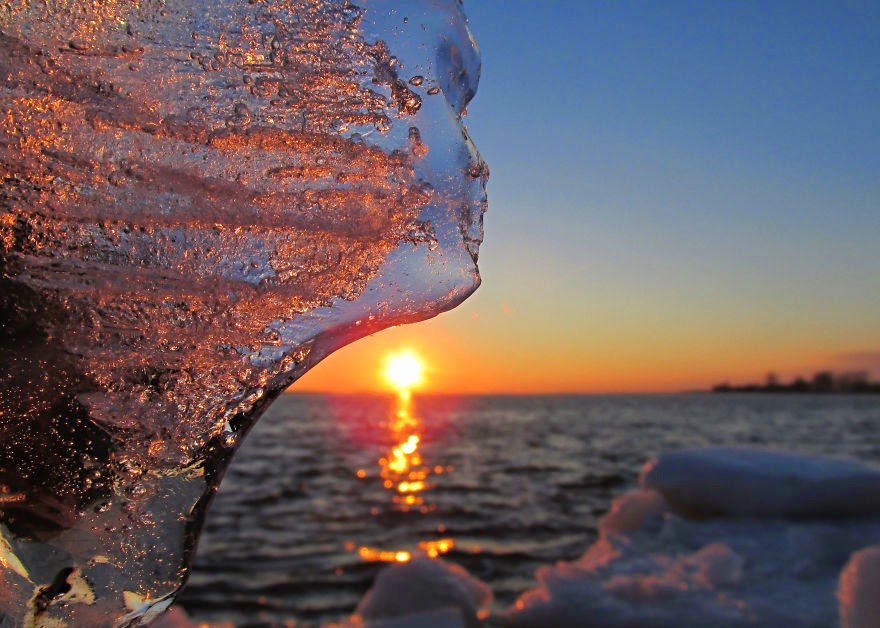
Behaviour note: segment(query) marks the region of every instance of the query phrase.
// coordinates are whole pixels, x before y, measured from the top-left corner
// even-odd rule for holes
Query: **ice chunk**
[[[457,615],[461,626],[477,628],[481,625],[480,618],[486,614],[493,597],[488,586],[472,576],[462,567],[442,560],[425,557],[418,557],[409,562],[390,566],[378,575],[372,588],[357,607],[357,615],[371,626],[386,626],[385,622],[392,619],[403,621],[402,625],[422,626],[433,625],[444,626],[457,625],[445,623]],[[431,620],[438,623],[418,623],[428,620],[428,615],[417,617],[427,611],[439,614]]]
[[[710,447],[676,451],[662,454],[647,464],[641,476],[642,486],[658,491],[680,512],[699,515],[711,515],[805,517],[829,517],[880,514],[880,469],[853,461],[788,452],[742,447]]]
[[[841,574],[838,595],[840,602],[840,619],[842,628],[877,628],[880,624],[880,546],[873,546],[861,550],[853,555]]]
[[[418,19],[404,21],[393,0],[376,0],[361,8],[343,0],[111,2],[64,0],[47,4],[13,0],[0,13],[0,105],[0,166],[4,181],[0,213],[0,539],[0,623],[99,625],[144,621],[168,605],[186,577],[206,508],[238,443],[269,403],[300,375],[334,349],[387,326],[427,318],[458,304],[480,284],[476,264],[488,172],[461,124],[462,109],[476,88],[480,58],[456,0],[413,2]],[[90,596],[70,596],[80,582],[90,583]]]
[[[880,555],[877,549],[858,551],[880,538],[880,516],[866,516],[862,494],[850,492],[843,484],[843,477],[871,475],[871,468],[853,463],[803,455],[763,451],[713,448],[666,453],[645,466],[644,476],[649,478],[656,468],[665,469],[662,478],[673,486],[690,482],[700,486],[707,475],[718,493],[709,510],[702,500],[711,498],[710,491],[684,510],[650,488],[633,491],[615,500],[610,512],[599,522],[600,537],[579,560],[540,568],[537,573],[538,587],[524,593],[505,615],[510,625],[522,628],[592,626],[602,627],[651,626],[713,627],[718,626],[787,626],[826,628],[842,621],[844,626],[876,626]],[[741,462],[760,481],[774,489],[758,488],[772,496],[794,473],[799,481],[824,482],[827,489],[841,488],[842,495],[825,495],[823,504],[833,504],[826,518],[788,507],[767,517],[742,517],[745,507],[739,504],[748,489],[746,480],[731,471],[732,460]],[[709,512],[727,512],[737,516],[693,519],[681,516],[683,512]],[[858,506],[842,504],[854,495]],[[861,516],[842,518],[842,512],[852,512]],[[671,459],[676,465],[664,466]]]
[[[467,625],[462,617],[460,609],[452,607],[429,610],[397,617],[364,621],[359,621],[344,626],[343,628],[466,628]]]
[[[670,508],[665,499],[654,490],[631,491],[625,500],[615,500],[609,512],[599,520],[599,531],[602,536],[617,534],[625,534],[643,529],[649,521],[655,520]]]

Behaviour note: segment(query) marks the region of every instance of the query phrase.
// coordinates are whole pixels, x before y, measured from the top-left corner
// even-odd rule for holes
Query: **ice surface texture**
[[[47,625],[123,625],[139,623],[164,609],[184,582],[205,511],[237,444],[269,402],[316,362],[347,342],[390,325],[430,317],[466,298],[480,283],[476,265],[488,172],[461,123],[461,113],[476,89],[480,59],[457,1],[367,2],[280,0],[145,0],[27,2],[6,3],[0,17],[0,63],[4,78],[0,124],[0,252],[0,623]]]

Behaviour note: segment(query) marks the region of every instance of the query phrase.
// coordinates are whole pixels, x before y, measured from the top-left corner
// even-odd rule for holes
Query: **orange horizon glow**
[[[783,379],[789,380],[801,375],[806,377],[830,367],[821,358],[808,355],[796,356],[803,366],[792,366],[757,368],[750,357],[727,351],[728,359],[712,364],[708,358],[684,354],[667,356],[655,351],[620,351],[613,355],[603,352],[592,360],[590,355],[580,356],[568,354],[553,356],[552,360],[533,360],[506,356],[501,352],[470,356],[454,345],[430,342],[427,334],[418,351],[431,366],[431,377],[422,379],[416,386],[420,394],[560,394],[669,393],[704,390],[721,383],[744,384],[750,382],[762,382],[767,372],[774,371]],[[343,349],[326,359],[290,388],[289,392],[349,394],[372,394],[393,392],[406,397],[411,386],[391,383],[386,375],[375,376],[377,357],[389,353],[379,334],[377,339],[370,338]],[[760,364],[776,364],[773,355],[754,360]]]
[[[628,312],[618,316],[619,322],[582,322],[573,336],[569,331],[574,325],[565,313],[545,312],[550,319],[537,329],[534,315],[524,322],[523,310],[501,304],[494,315],[478,302],[479,293],[451,312],[420,323],[399,326],[362,339],[332,354],[292,386],[290,392],[347,393],[385,393],[395,389],[381,372],[384,356],[410,350],[427,366],[417,394],[496,394],[667,393],[704,390],[721,383],[742,384],[762,381],[770,370],[786,381],[801,376],[808,378],[820,371],[871,370],[872,379],[880,378],[880,338],[875,344],[859,330],[823,330],[806,339],[802,333],[767,325],[746,331],[685,321],[676,327],[670,321],[634,320]],[[852,357],[868,356],[859,363]]]

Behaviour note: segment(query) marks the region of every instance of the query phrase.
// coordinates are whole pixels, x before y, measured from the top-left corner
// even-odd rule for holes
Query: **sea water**
[[[461,396],[284,395],[270,408],[239,451],[210,510],[191,579],[179,602],[197,619],[231,621],[240,626],[285,625],[318,625],[348,617],[379,571],[388,564],[424,553],[457,563],[492,587],[497,611],[508,608],[522,592],[534,586],[537,567],[579,557],[597,537],[597,521],[615,497],[636,486],[641,465],[653,455],[678,448],[724,444],[769,446],[880,463],[880,396],[701,394],[667,395]]]

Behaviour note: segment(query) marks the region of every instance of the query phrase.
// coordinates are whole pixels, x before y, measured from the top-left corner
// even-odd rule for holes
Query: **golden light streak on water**
[[[394,444],[378,458],[379,476],[385,489],[390,492],[390,509],[402,512],[416,511],[425,514],[435,509],[435,505],[425,499],[431,488],[430,476],[452,472],[452,467],[439,464],[431,464],[424,461],[420,449],[423,442],[424,429],[421,421],[413,411],[413,398],[408,386],[397,386],[398,391],[395,405],[384,424]],[[410,561],[413,556],[424,555],[435,558],[450,551],[456,544],[452,538],[421,540],[416,548],[383,549],[347,543],[345,547],[346,551],[355,551],[355,546],[360,559],[369,562],[401,563]],[[415,378],[405,374],[409,368],[416,368],[411,364],[398,365],[400,376],[392,376],[390,366],[386,367],[385,375],[389,382],[412,382]],[[355,471],[358,478],[366,479],[371,475],[366,468]],[[371,508],[371,515],[378,516],[383,510],[379,505]],[[418,363],[419,379],[423,367]],[[445,531],[445,527],[440,525],[439,532]]]
[[[424,541],[419,543],[419,548],[423,550],[430,558],[435,558],[450,551],[455,545],[454,540],[450,538],[445,538],[431,541]]]
[[[394,551],[385,551],[363,546],[357,549],[360,558],[368,562],[396,562],[401,563],[408,562],[411,558],[410,552],[402,550]]]
[[[412,553],[405,550],[382,550],[364,546],[358,547],[358,554],[362,560],[369,562],[393,562],[402,563],[407,562],[412,559]],[[432,558],[435,558],[450,551],[455,545],[454,540],[449,538],[419,542],[418,547],[424,554]]]

